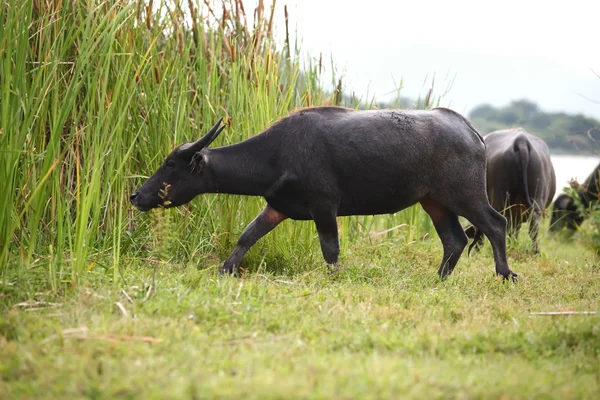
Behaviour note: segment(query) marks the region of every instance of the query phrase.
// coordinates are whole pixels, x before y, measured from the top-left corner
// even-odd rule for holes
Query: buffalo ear
[[[191,162],[190,163],[190,167],[192,172],[196,172],[197,174],[201,174],[203,170],[206,165],[206,162],[201,152],[196,152],[192,158]]]

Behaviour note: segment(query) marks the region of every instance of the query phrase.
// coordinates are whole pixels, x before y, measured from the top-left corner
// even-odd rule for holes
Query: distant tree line
[[[581,115],[583,114],[572,115],[561,112],[555,113],[547,113],[541,110],[536,103],[526,100],[517,100],[503,107],[496,107],[484,104],[476,107],[470,112],[469,119],[482,135],[489,133],[496,130],[520,127],[535,135],[544,139],[553,153],[587,154],[600,155],[600,121]]]

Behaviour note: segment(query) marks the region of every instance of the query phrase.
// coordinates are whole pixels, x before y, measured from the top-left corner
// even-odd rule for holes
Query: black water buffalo
[[[492,206],[507,218],[509,234],[518,235],[522,223],[531,218],[529,230],[534,251],[539,254],[537,235],[542,211],[551,204],[556,189],[555,174],[552,164],[548,147],[543,140],[519,128],[492,132],[484,137],[487,157],[487,192]],[[481,237],[471,228],[467,230],[467,235],[476,238],[470,248],[481,243]]]
[[[496,273],[506,278],[515,278],[506,261],[506,219],[489,205],[485,188],[485,146],[482,138],[466,119],[454,111],[444,108],[422,111],[373,110],[363,111],[335,107],[315,107],[297,111],[280,120],[261,133],[240,143],[216,148],[207,148],[223,128],[219,129],[220,121],[202,139],[176,147],[155,173],[131,197],[131,202],[142,211],[161,206],[172,207],[185,204],[197,195],[208,192],[261,196],[266,198],[267,206],[245,229],[238,241],[237,246],[222,267],[221,273],[234,273],[242,258],[252,245],[288,217],[297,220],[314,220],[324,258],[335,270],[338,261],[339,247],[337,216],[386,214],[396,212],[419,202],[432,219],[443,245],[443,257],[438,273],[443,278],[452,272],[468,241],[459,221],[459,215],[465,217],[485,234],[492,242]]]
[[[564,193],[558,196],[554,202],[552,215],[550,225],[550,231],[555,232],[565,227],[572,231],[578,229],[585,219],[585,215],[579,210],[573,198]],[[593,171],[583,184],[577,190],[577,194],[582,205],[586,208],[597,204],[600,198],[600,163]]]

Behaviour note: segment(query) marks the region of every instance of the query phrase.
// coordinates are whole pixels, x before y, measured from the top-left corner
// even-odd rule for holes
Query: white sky
[[[290,30],[302,43],[302,50],[317,58],[322,51],[326,67],[330,67],[330,55],[344,76],[344,91],[363,95],[368,94],[384,99],[403,78],[403,95],[415,98],[426,92],[425,79],[435,73],[437,94],[442,94],[454,76],[454,84],[442,103],[464,113],[483,102],[502,106],[513,100],[526,98],[536,102],[545,110],[584,114],[600,118],[600,80],[592,71],[600,74],[600,1],[582,0],[559,1],[515,0],[493,1],[448,0],[404,1],[382,0],[277,0],[275,21],[278,37],[284,36],[283,7],[287,3],[290,16]],[[246,1],[246,11],[250,14],[256,1]]]

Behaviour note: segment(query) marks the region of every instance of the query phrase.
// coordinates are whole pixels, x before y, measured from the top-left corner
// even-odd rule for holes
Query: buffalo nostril
[[[138,194],[137,192],[133,194],[130,197],[130,201],[133,202],[134,202],[134,201],[136,198]]]

